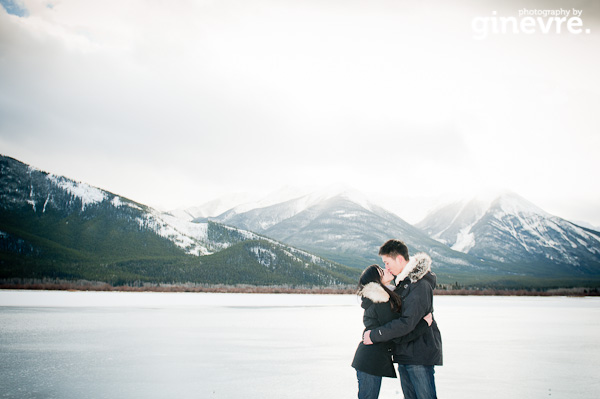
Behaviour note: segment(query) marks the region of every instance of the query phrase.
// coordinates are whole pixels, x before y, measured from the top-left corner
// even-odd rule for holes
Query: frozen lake
[[[7,398],[214,398],[356,398],[355,372],[349,365],[362,331],[362,311],[355,295],[334,295],[72,292],[23,291],[0,291],[0,398]],[[600,398],[600,298],[464,297],[437,296],[435,316],[442,332],[445,365],[436,369],[438,396],[442,398],[569,398]],[[402,398],[399,381],[385,378],[380,398]]]

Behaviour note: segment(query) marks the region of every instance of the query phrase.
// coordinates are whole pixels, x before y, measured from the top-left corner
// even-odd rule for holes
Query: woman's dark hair
[[[390,297],[390,303],[392,310],[396,312],[400,312],[401,304],[401,300],[399,296],[394,292],[381,283],[381,276],[382,278],[381,269],[378,265],[374,264],[367,267],[362,273],[359,279],[358,289],[359,294],[364,287],[366,285],[370,283],[376,283],[380,285]]]

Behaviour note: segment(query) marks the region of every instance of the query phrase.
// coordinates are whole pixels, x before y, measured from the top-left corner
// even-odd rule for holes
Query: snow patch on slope
[[[127,200],[122,200],[122,198],[118,196],[116,196],[111,200],[111,204],[116,208],[122,207],[123,206],[127,206],[134,209],[141,211],[143,211],[143,209],[139,206],[132,202]]]
[[[454,250],[465,253],[468,253],[469,250],[475,246],[475,238],[474,234],[470,231],[473,226],[474,225],[470,225],[462,229],[461,229],[457,236],[455,244],[450,247]]]
[[[255,256],[258,262],[265,267],[269,267],[276,262],[277,258],[276,254],[272,251],[268,249],[263,248],[256,246],[249,249]]]
[[[156,212],[146,213],[142,218],[138,218],[137,221],[141,227],[151,229],[159,235],[172,241],[174,244],[183,249],[189,254],[197,256],[212,254],[204,243],[206,241],[208,228],[207,223],[194,223],[179,219],[168,214]]]
[[[65,190],[82,201],[82,210],[84,210],[87,206],[102,202],[107,199],[106,193],[99,189],[84,183],[72,181],[60,176],[52,175],[48,175],[48,179],[54,184],[60,188]]]

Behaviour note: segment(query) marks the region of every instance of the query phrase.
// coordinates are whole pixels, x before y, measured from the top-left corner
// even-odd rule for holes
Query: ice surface
[[[43,398],[241,398],[249,399],[280,398],[356,398],[356,379],[350,363],[362,331],[362,312],[357,297],[350,295],[218,294],[0,291],[0,382],[3,397]],[[600,298],[439,297],[435,298],[435,316],[440,326],[444,344],[444,366],[435,369],[439,398],[596,398],[600,392],[600,349],[596,343],[600,332]],[[399,381],[385,378],[380,398],[402,398]]]

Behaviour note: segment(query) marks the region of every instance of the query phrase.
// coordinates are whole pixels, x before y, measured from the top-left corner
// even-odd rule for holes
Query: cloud
[[[158,2],[83,2],[63,0],[50,7],[37,1],[23,1],[26,17],[0,11],[0,145],[9,155],[151,204],[191,203],[243,189],[271,190],[288,183],[306,184],[342,181],[373,191],[386,187],[387,174],[401,173],[414,190],[431,195],[461,187],[495,183],[542,198],[553,191],[556,177],[584,196],[597,195],[589,182],[598,166],[596,112],[599,94],[597,45],[599,36],[499,36],[480,41],[473,39],[471,18],[489,14],[498,5],[466,1],[454,4],[408,5],[390,1],[361,2],[187,1],[169,4]],[[576,1],[568,6],[582,7],[594,30],[597,7]],[[504,3],[498,12],[515,13],[520,3]]]

